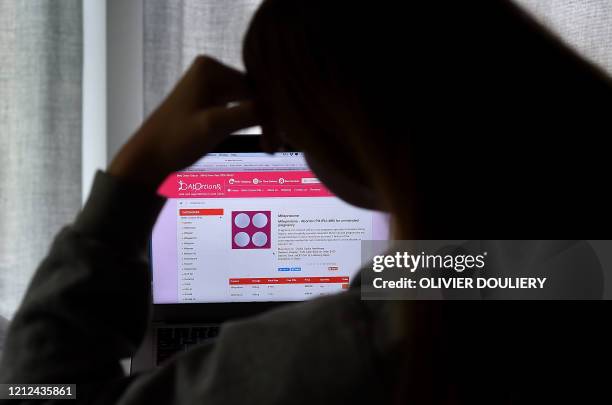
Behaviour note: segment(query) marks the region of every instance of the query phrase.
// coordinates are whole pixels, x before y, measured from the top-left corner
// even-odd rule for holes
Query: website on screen
[[[271,155],[260,153],[221,153],[209,155],[188,169],[171,175],[159,189],[159,193],[169,198],[153,231],[151,250],[153,270],[154,303],[232,302],[249,301],[291,301],[307,299],[341,291],[347,288],[361,265],[361,240],[387,239],[388,227],[386,215],[354,207],[333,196],[307,167],[302,154],[293,151]]]

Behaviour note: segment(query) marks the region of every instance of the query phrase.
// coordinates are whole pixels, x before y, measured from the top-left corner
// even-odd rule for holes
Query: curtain
[[[249,19],[262,0],[144,0],[144,108],[145,116],[152,111],[169,91],[180,75],[198,53],[207,53],[235,67],[242,67],[240,52],[242,38]],[[541,21],[571,46],[609,72],[612,72],[612,2],[605,0],[513,0]]]
[[[531,13],[541,22],[555,33],[568,45],[612,75],[612,1],[606,0],[513,0],[518,4]]]
[[[261,0],[207,0],[144,0],[144,108],[145,116],[153,110],[168,93],[184,71],[198,54],[208,54],[235,68],[242,68],[241,51],[242,38],[252,15]]]
[[[73,219],[81,204],[81,105],[82,31],[81,0],[0,0],[0,318],[0,330],[15,311],[35,269],[48,250],[53,237],[60,227]],[[0,347],[3,340],[0,332]]]
[[[71,221],[80,207],[81,195],[82,0],[0,0],[0,354],[2,349],[2,330],[15,311],[34,270],[47,251],[52,238],[61,226]],[[203,53],[209,54],[234,67],[241,68],[241,42],[248,22],[261,0],[143,0],[143,62],[144,114],[151,112],[165,96],[196,55]],[[515,0],[547,25],[565,41],[602,67],[612,73],[612,3],[607,0]]]

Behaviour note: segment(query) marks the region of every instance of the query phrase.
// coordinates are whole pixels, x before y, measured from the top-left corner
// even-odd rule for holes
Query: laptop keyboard
[[[209,326],[175,327],[161,327],[157,329],[157,353],[156,358],[157,366],[174,355],[179,352],[185,351],[194,346],[200,343],[214,338],[219,334],[220,325],[208,325]]]

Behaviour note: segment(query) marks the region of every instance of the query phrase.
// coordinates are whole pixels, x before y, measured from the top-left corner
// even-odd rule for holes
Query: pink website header
[[[167,178],[158,190],[159,194],[168,198],[241,198],[264,197],[330,197],[334,195],[321,184],[311,171],[288,171],[276,172],[178,172],[171,175]]]

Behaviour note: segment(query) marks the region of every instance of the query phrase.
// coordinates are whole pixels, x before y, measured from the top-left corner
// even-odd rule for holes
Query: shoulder
[[[360,299],[359,290],[347,292],[314,300],[288,305],[259,316],[229,323],[223,327],[214,349],[216,375],[231,375],[232,383],[238,384],[251,393],[250,398],[257,398],[268,403],[287,403],[291,397],[291,403],[325,403],[345,401],[354,393],[356,384],[365,388],[358,395],[369,395],[377,390],[366,387],[377,387],[376,376],[377,355],[372,337],[372,321],[371,308]]]
[[[235,322],[230,322],[224,326],[223,337],[227,338],[232,335],[256,334],[261,338],[282,346],[285,342],[308,341],[312,342],[323,337],[328,341],[328,345],[321,345],[317,350],[326,352],[326,346],[335,344],[334,340],[339,340],[358,346],[367,346],[369,342],[368,329],[372,318],[370,308],[361,301],[359,291],[352,291],[302,302],[287,305],[260,315]]]

